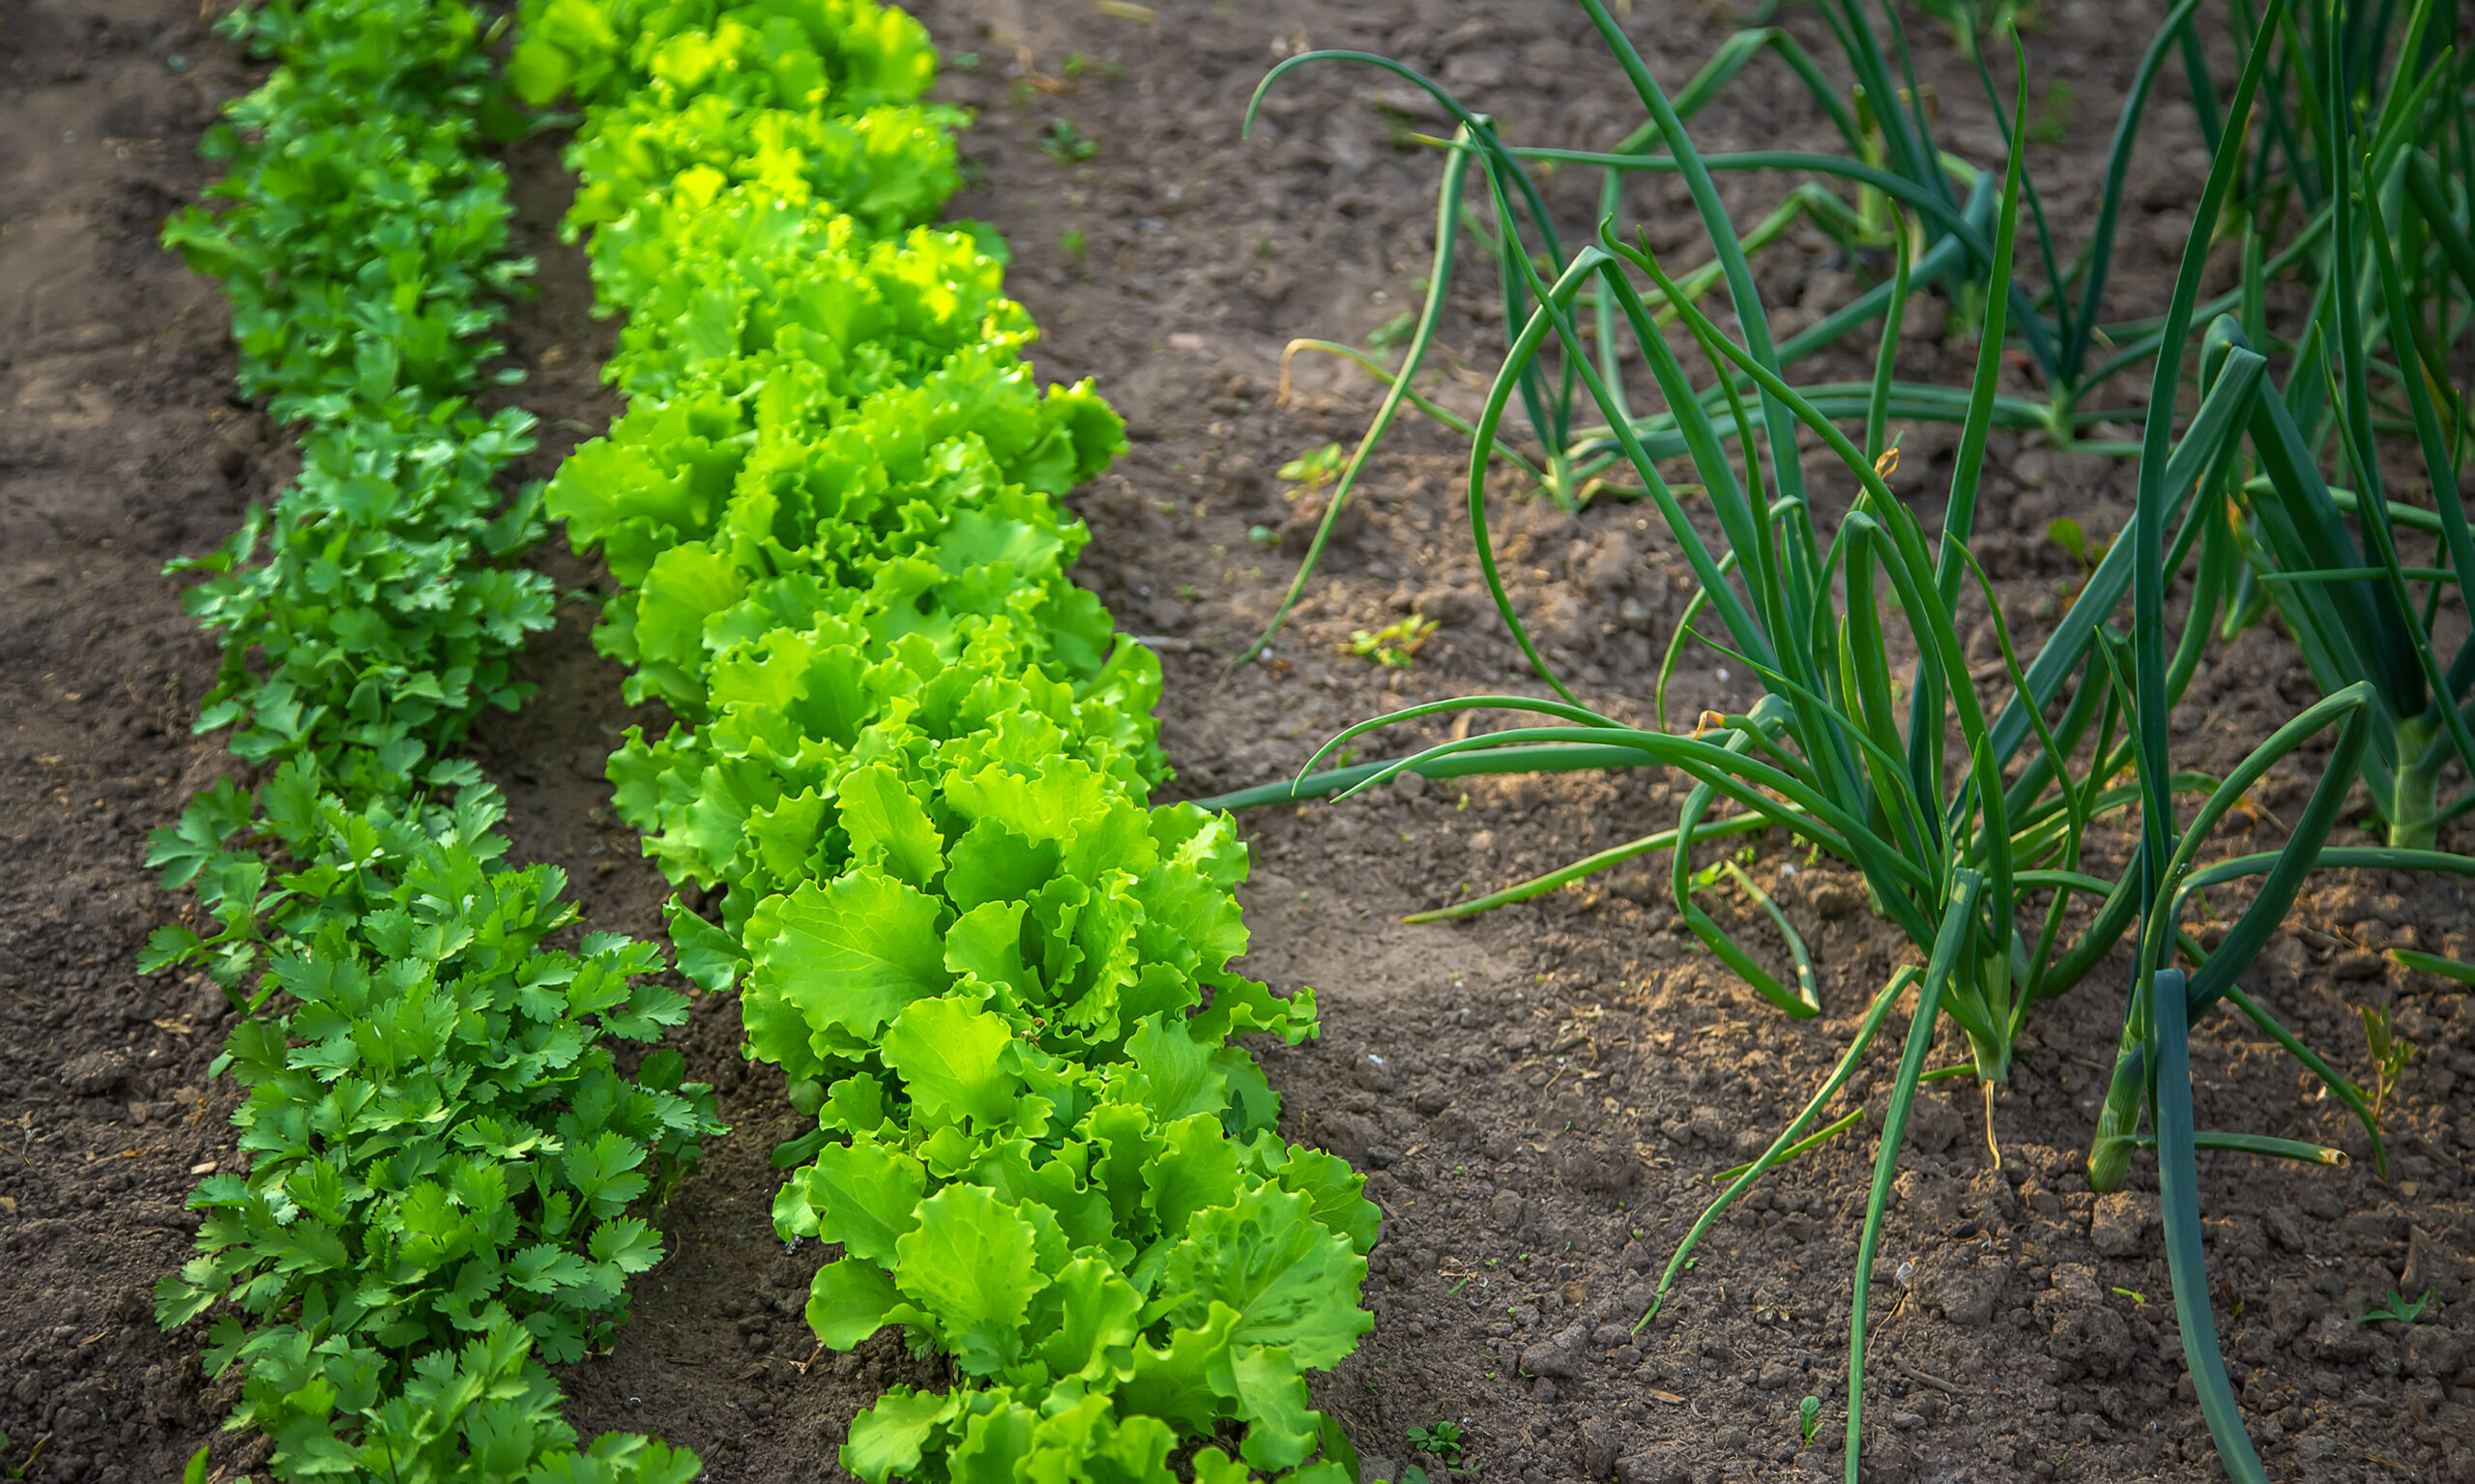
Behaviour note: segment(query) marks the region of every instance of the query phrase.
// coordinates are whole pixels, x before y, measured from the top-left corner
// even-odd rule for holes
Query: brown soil
[[[1325,1039],[1267,1056],[1291,1134],[1357,1161],[1387,1216],[1367,1292],[1377,1330],[1322,1386],[1379,1477],[1398,1478],[1411,1426],[1456,1418],[1484,1475],[1532,1481],[1784,1478],[1831,1464],[1830,1447],[1799,1448],[1796,1400],[1818,1393],[1830,1444],[1845,1397],[1845,1305],[1872,1143],[1852,1136],[1803,1159],[1716,1232],[1658,1324],[1631,1339],[1654,1273],[1732,1165],[1807,1097],[1906,947],[1854,905],[1844,875],[1766,840],[1753,867],[1815,947],[1825,1017],[1791,1023],[1707,960],[1664,906],[1664,858],[1466,924],[1404,927],[1396,918],[1663,827],[1672,785],[1646,772],[1428,788],[1251,816],[1250,973],[1323,996]],[[143,833],[225,763],[184,725],[212,660],[159,564],[211,544],[284,473],[280,441],[233,403],[218,297],[151,245],[156,221],[204,184],[190,150],[212,103],[244,85],[239,64],[178,5],[0,3],[0,378],[15,413],[2,435],[9,854],[0,874],[0,1469],[48,1432],[39,1480],[165,1477],[229,1402],[198,1386],[194,1337],[155,1334],[143,1290],[182,1258],[189,1170],[227,1153],[221,1091],[203,1081],[220,1003],[210,989],[134,978],[143,933],[178,908],[139,867]],[[1165,741],[1191,797],[1286,774],[1337,727],[1420,698],[1538,688],[1477,593],[1453,440],[1405,423],[1273,663],[1221,675],[1273,610],[1314,509],[1281,498],[1280,463],[1363,427],[1369,384],[1308,356],[1279,403],[1280,347],[1300,334],[1356,341],[1413,304],[1432,218],[1433,155],[1394,149],[1374,74],[1331,70],[1292,77],[1247,145],[1237,120],[1262,70],[1302,44],[1361,46],[1418,64],[1525,140],[1604,143],[1637,115],[1575,9],[1505,0],[1348,9],[1299,0],[1181,8],[1160,26],[1018,0],[937,0],[921,12],[949,52],[977,51],[943,95],[981,111],[964,145],[983,183],[955,203],[1013,239],[1016,290],[1045,328],[1044,375],[1095,375],[1134,426],[1134,451],[1078,501],[1094,533],[1084,578],[1165,655]],[[2458,996],[2373,956],[2392,944],[2467,954],[2469,905],[2454,883],[2329,875],[2246,982],[2344,1070],[2364,1065],[2354,1004],[2390,1004],[2418,1053],[2390,1112],[2395,1179],[2209,1156],[2201,1175],[2221,1327],[2248,1412],[2277,1478],[2475,1479],[2475,1314],[2466,1287],[2475,1027]],[[1997,1114],[2002,1169],[1977,1144],[1974,1105],[1929,1098],[1905,1161],[1876,1294],[1872,1473],[1888,1480],[2217,1478],[2181,1374],[2148,1174],[2102,1203],[2076,1171],[2114,1042],[2119,963],[2036,1018]],[[643,1281],[618,1350],[568,1371],[578,1428],[652,1430],[700,1450],[716,1481],[831,1477],[843,1427],[887,1382],[933,1379],[891,1339],[820,1357],[796,1315],[818,1253],[772,1237],[770,1149],[797,1128],[774,1072],[739,1062],[735,1007],[707,998],[681,1041],[736,1125],[662,1214],[674,1256]],[[510,799],[518,855],[566,866],[595,926],[655,935],[663,886],[607,812],[599,761],[631,715],[576,603],[532,659],[543,693],[476,743]],[[1500,498],[1492,510],[1516,599],[1583,695],[1637,720],[1689,587],[1646,511]],[[545,435],[535,475],[611,415],[580,259],[552,230],[567,189],[550,140],[510,160],[544,290],[510,329]],[[1979,531],[2011,616],[2033,635],[2073,574],[2042,530],[2059,512],[2111,532],[2128,510],[2124,469],[1999,437]],[[2154,16],[2082,1],[2050,7],[2032,60],[2078,93],[2076,125],[2034,161],[2057,221],[2082,220],[2113,106]],[[2195,1041],[2202,1124],[2366,1146],[2277,1048],[2220,1014]],[[2213,655],[2175,721],[2179,761],[2219,769],[2309,692],[2288,644],[2265,626]],[[2176,78],[2134,181],[2114,314],[2162,302],[2198,168]],[[1821,145],[1820,118],[1779,68],[1759,61],[1695,125],[1704,148]],[[1799,232],[1759,260],[1767,298],[1812,317],[1852,288],[1826,241]],[[1688,77],[1728,28],[1716,11],[1643,1],[1633,23],[1663,81]],[[1944,40],[1919,30],[1920,63],[1942,94],[1948,147],[1980,162],[1996,153]],[[1342,654],[1346,637],[1414,610],[1443,624],[1408,672]],[[1500,341],[1467,267],[1443,340],[1481,378]],[[1751,701],[1747,681],[1688,655],[1671,712]],[[1939,341],[1929,299],[1902,373],[1958,380],[1972,348]],[[1913,429],[1899,482],[1932,513],[1950,440]],[[2353,1324],[2393,1283],[2438,1291],[2419,1327]],[[1100,146],[1070,169],[1037,147],[1057,117]],[[2292,769],[2257,796],[2279,815],[2308,782]],[[1783,186],[1731,177],[1740,220]],[[1856,1090],[1879,1091],[1896,1050],[1881,1045]],[[544,555],[566,588],[598,580],[587,566]],[[1758,946],[1776,941],[1740,907],[1730,925]],[[1784,19],[1822,55],[1811,15]],[[227,1470],[260,1454],[226,1439]]]
[[[203,1076],[220,1042],[221,998],[209,986],[135,977],[134,960],[147,933],[178,907],[142,867],[143,838],[225,766],[219,742],[190,739],[188,725],[216,660],[160,567],[223,539],[246,503],[275,488],[281,458],[261,418],[235,400],[220,293],[155,246],[160,221],[208,181],[194,145],[217,103],[245,86],[238,59],[205,33],[188,0],[0,2],[0,1471],[19,1469],[40,1442],[34,1480],[172,1478],[222,1410],[200,1392],[196,1337],[158,1332],[148,1290],[185,1258],[196,1218],[181,1207],[199,1171],[230,1155],[226,1091]]]

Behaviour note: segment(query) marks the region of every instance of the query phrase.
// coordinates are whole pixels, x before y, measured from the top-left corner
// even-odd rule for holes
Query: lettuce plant
[[[713,989],[738,985],[749,1055],[783,1068],[789,1099],[817,1124],[777,1150],[776,1231],[839,1248],[814,1274],[806,1317],[822,1342],[845,1350],[890,1326],[949,1360],[946,1388],[894,1387],[853,1422],[841,1462],[860,1478],[1096,1477],[1233,1484],[1253,1472],[1336,1484],[1355,1471],[1347,1438],[1310,1403],[1305,1375],[1346,1356],[1372,1323],[1355,1298],[1379,1219],[1345,1162],[1279,1139],[1277,1098],[1239,1034],[1313,1035],[1312,992],[1280,999],[1227,968],[1247,942],[1232,889],[1246,862],[1227,817],[1146,801],[1164,771],[1150,716],[1159,668],[1065,572],[1087,536],[1057,500],[1121,448],[1121,425],[1087,387],[1036,389],[1021,358],[1034,328],[1002,291],[1002,259],[982,230],[923,225],[954,180],[946,114],[918,104],[933,56],[916,21],[866,0],[644,5],[631,0],[536,0],[511,71],[537,102],[572,89],[585,112],[569,160],[582,175],[575,214],[604,306],[629,314],[606,374],[630,399],[607,437],[580,447],[550,485],[544,508],[619,580],[596,641],[677,718],[663,737],[631,734],[609,765],[618,806],[671,880],[702,893],[672,908],[682,963]]]

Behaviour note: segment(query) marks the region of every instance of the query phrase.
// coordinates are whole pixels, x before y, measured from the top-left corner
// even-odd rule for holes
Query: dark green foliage
[[[219,782],[151,841],[150,862],[199,896],[200,918],[155,932],[141,968],[203,967],[243,1011],[216,1066],[249,1089],[234,1119],[246,1169],[212,1175],[189,1203],[205,1213],[196,1257],[156,1290],[166,1326],[212,1315],[208,1368],[244,1372],[233,1424],[269,1433],[275,1477],[680,1484],[699,1469],[694,1455],[618,1434],[580,1453],[546,1369],[606,1345],[626,1311],[625,1283],[663,1250],[643,1215],[719,1125],[710,1089],[683,1083],[680,1056],[656,1050],[623,1077],[610,1041],[650,1041],[686,1017],[686,997],[650,982],[658,951],[603,934],[559,947],[577,917],[554,867],[506,868],[501,801],[471,764],[446,758],[483,707],[518,704],[513,654],[553,617],[551,584],[510,561],[542,534],[538,487],[506,499],[499,479],[533,445],[527,413],[474,409],[500,345],[490,336],[530,265],[508,256],[506,179],[480,152],[496,100],[482,14],[460,0],[282,0],[228,16],[223,29],[277,65],[206,143],[230,173],[164,237],[231,293],[243,390],[303,428],[300,477],[217,552],[171,567],[201,574],[185,606],[226,644],[197,729],[225,729],[246,763],[278,765],[257,792]]]

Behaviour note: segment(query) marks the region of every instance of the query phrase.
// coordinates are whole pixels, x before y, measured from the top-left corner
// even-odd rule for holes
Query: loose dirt
[[[190,739],[188,724],[217,660],[159,568],[171,557],[212,549],[285,472],[281,444],[254,411],[236,402],[220,293],[155,245],[160,220],[209,181],[194,145],[218,103],[245,86],[239,62],[180,0],[8,1],[0,6],[0,1472],[15,1474],[41,1446],[30,1480],[171,1478],[222,1409],[200,1390],[197,1336],[159,1333],[147,1291],[184,1259],[197,1219],[181,1207],[199,1171],[230,1158],[226,1090],[203,1077],[221,1041],[221,998],[210,987],[134,975],[145,935],[181,906],[142,869],[143,836],[227,766],[218,741]]]
[[[1658,1269],[1717,1186],[1808,1097],[1906,950],[1839,870],[1764,839],[1748,866],[1814,946],[1824,1016],[1790,1022],[1709,961],[1668,910],[1663,856],[1463,924],[1396,921],[1671,824],[1675,784],[1648,771],[1388,789],[1370,799],[1250,813],[1249,974],[1320,994],[1325,1037],[1267,1058],[1290,1135],[1344,1153],[1387,1213],[1367,1292],[1377,1329],[1319,1388],[1381,1478],[1417,1462],[1407,1430],[1452,1418],[1479,1473],[1522,1482],[1783,1479],[1833,1468],[1846,1396],[1845,1308],[1873,1141],[1854,1133],[1800,1160],[1714,1231],[1659,1321],[1634,1333]],[[209,988],[134,977],[143,934],[181,907],[139,868],[143,833],[229,763],[186,723],[213,662],[159,565],[214,543],[287,472],[281,437],[233,402],[219,301],[151,244],[156,222],[205,184],[191,147],[214,102],[246,85],[240,64],[178,5],[65,8],[0,4],[0,380],[16,414],[0,433],[9,854],[0,873],[0,1469],[48,1433],[36,1479],[165,1477],[230,1402],[197,1378],[195,1334],[156,1335],[143,1291],[183,1256],[191,1168],[229,1155],[226,1091],[203,1080],[221,1001]],[[1462,508],[1467,454],[1446,434],[1404,423],[1270,662],[1223,673],[1271,615],[1320,505],[1284,498],[1283,462],[1363,428],[1373,383],[1309,355],[1279,397],[1281,347],[1297,335],[1359,342],[1417,302],[1439,161],[1407,136],[1440,127],[1392,80],[1333,69],[1293,76],[1241,143],[1243,102],[1268,65],[1305,46],[1355,46],[1409,60],[1530,142],[1604,145],[1639,116],[1576,9],[1542,3],[1330,5],[1285,0],[1162,9],[1160,23],[997,0],[938,0],[921,12],[957,64],[941,96],[977,112],[963,145],[979,182],[953,206],[1012,238],[1014,288],[1044,328],[1043,376],[1095,376],[1131,422],[1133,451],[1076,502],[1095,536],[1081,572],[1166,664],[1165,741],[1187,798],[1286,775],[1338,727],[1421,699],[1542,690],[1482,597]],[[2195,1039],[2203,1125],[2329,1141],[2359,1156],[2341,1171],[2206,1157],[2201,1198],[2229,1363],[2275,1478],[2475,1479],[2475,1315],[2466,1291],[2475,1026],[2458,994],[2376,956],[2393,945],[2468,956],[2469,903],[2454,883],[2330,873],[2246,982],[2345,1072],[2365,1072],[2357,1004],[2389,1005],[2417,1053],[2389,1111],[2393,1179],[2292,1060],[2223,1014]],[[1904,1156],[1877,1290],[1868,1475],[1887,1480],[2198,1480],[2220,1476],[2183,1379],[2148,1173],[2100,1200],[2078,1172],[2120,1018],[2121,962],[2037,1014],[1996,1112],[1997,1170],[1971,1097],[1928,1097]],[[618,1348],[567,1373],[578,1428],[652,1430],[700,1450],[716,1481],[832,1477],[843,1427],[887,1383],[944,1380],[886,1335],[849,1355],[818,1354],[797,1314],[819,1253],[772,1237],[770,1149],[797,1129],[775,1073],[739,1061],[735,1005],[707,997],[679,1040],[736,1125],[660,1216],[674,1255],[642,1281]],[[664,887],[607,811],[599,760],[631,721],[578,600],[530,660],[542,693],[475,743],[510,798],[518,856],[562,864],[596,927],[656,935]],[[1604,500],[1572,516],[1503,485],[1490,509],[1516,604],[1585,698],[1639,722],[1690,585],[1648,511]],[[510,329],[545,437],[534,477],[614,411],[596,375],[609,333],[553,225],[568,189],[551,139],[510,157],[542,291]],[[2126,468],[1997,436],[1977,547],[2031,643],[2077,575],[2043,527],[2061,513],[2110,535],[2128,514]],[[2158,7],[2051,6],[2031,59],[2078,99],[2064,140],[2031,158],[2056,220],[2084,221],[2112,114]],[[2212,653],[2174,722],[2178,761],[2217,770],[2310,695],[2290,645],[2265,626]],[[2112,315],[2162,306],[2202,167],[2175,79],[2134,175]],[[1704,148],[1825,147],[1820,114],[1777,65],[1759,61],[1694,126]],[[1829,242],[1799,230],[1757,260],[1766,300],[1817,318],[1856,287]],[[1731,28],[1719,10],[1642,2],[1631,21],[1662,81],[1680,84]],[[1500,347],[1478,265],[1465,266],[1445,330],[1447,398],[1472,398]],[[1999,152],[1946,38],[1917,33],[1954,153],[1989,164]],[[1911,318],[1902,374],[1959,381],[1971,360],[1930,298]],[[1668,700],[1673,720],[1752,700],[1749,679],[1688,652]],[[1371,666],[1343,642],[1412,612],[1441,625],[1409,670]],[[1936,516],[1950,440],[1915,428],[1896,486]],[[2275,773],[2228,846],[2268,849],[2309,774]],[[1648,218],[1683,264],[1702,254],[1669,187],[1643,188]],[[2437,1293],[2420,1326],[2354,1324],[2393,1287]],[[1729,177],[1739,220],[1780,196],[1782,181]],[[1762,917],[1719,899],[1723,922],[1783,962]],[[1061,118],[1098,151],[1070,165],[1039,147]],[[1879,1100],[1896,1050],[1882,1044],[1850,1094]],[[1409,727],[1365,745],[1372,758],[1445,734]],[[253,1465],[263,1445],[218,1440],[220,1469]],[[1795,1407],[1822,1399],[1817,1445],[1802,1446]],[[546,552],[564,589],[607,579]],[[1811,14],[1780,21],[1825,54]]]

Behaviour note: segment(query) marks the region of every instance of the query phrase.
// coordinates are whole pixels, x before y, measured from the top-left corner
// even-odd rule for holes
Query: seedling
[[[1072,52],[1067,55],[1063,64],[1063,75],[1070,80],[1078,80],[1087,74],[1094,75],[1103,80],[1113,81],[1123,77],[1126,72],[1125,65],[1114,59],[1091,57],[1084,53]]]
[[[2408,1301],[2394,1288],[2389,1291],[2387,1302],[2382,1306],[2372,1310],[2357,1319],[2356,1324],[2361,1324],[2388,1322],[2410,1325],[2418,1324],[2433,1295],[2433,1291],[2429,1289],[2419,1297]]]
[[[1298,487],[1284,492],[1284,498],[1293,501],[1303,495],[1311,495],[1327,483],[1339,473],[1343,463],[1343,451],[1339,444],[1335,443],[1308,451],[1281,466],[1276,473],[1280,480],[1292,481]]]
[[[1408,1430],[1407,1439],[1412,1448],[1438,1461],[1448,1473],[1469,1474],[1476,1471],[1463,1463],[1464,1430],[1459,1424],[1447,1418],[1423,1426],[1412,1426]]]
[[[2026,133],[2031,142],[2056,147],[2065,142],[2076,106],[2075,92],[2068,83],[2057,79],[2048,86],[2039,112],[2026,125]]]
[[[1820,1425],[1820,1402],[1818,1396],[1808,1395],[1801,1400],[1798,1407],[1798,1419],[1802,1442],[1809,1447],[1812,1443]]]
[[[0,1477],[15,1479],[25,1478],[45,1450],[52,1437],[51,1433],[46,1433],[34,1442],[24,1462],[13,1468],[0,1468]],[[0,1458],[5,1458],[10,1443],[9,1435],[0,1430]],[[203,1459],[207,1450],[201,1446],[196,1457]]]
[[[1409,340],[1414,333],[1416,318],[1414,314],[1405,311],[1368,334],[1367,346],[1380,354],[1386,353]]]
[[[1068,258],[1078,263],[1085,259],[1087,250],[1087,236],[1081,229],[1072,229],[1062,234],[1059,241],[1061,249]]]
[[[2143,1306],[2148,1300],[2144,1293],[2124,1287],[2111,1287],[2110,1291],[2128,1298],[2137,1306]]]
[[[2103,558],[2111,543],[2103,538],[2091,543],[2079,521],[2070,517],[2058,517],[2049,522],[2047,529],[2048,539],[2070,555],[2085,573],[2093,572],[2097,565]]]
[[[1040,143],[1040,148],[1060,163],[1068,165],[1083,162],[1095,156],[1099,148],[1096,142],[1082,135],[1072,120],[1061,117],[1052,120]]]
[[[2394,1091],[2415,1048],[2395,1034],[2391,1014],[2387,1008],[2365,1005],[2359,1011],[2367,1041],[2373,1077],[2372,1107],[2375,1120],[2381,1115],[2388,1095]]]
[[[1340,646],[1343,651],[1385,668],[1406,669],[1412,665],[1416,652],[1440,626],[1437,622],[1412,615],[1375,630],[1355,629],[1350,639]],[[1350,766],[1346,756],[1340,766]]]

